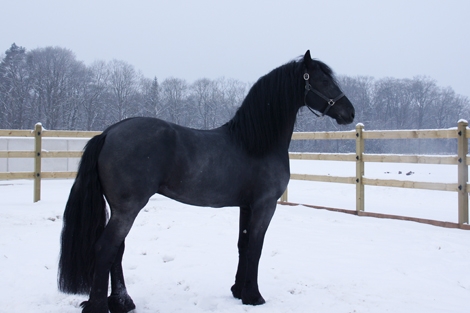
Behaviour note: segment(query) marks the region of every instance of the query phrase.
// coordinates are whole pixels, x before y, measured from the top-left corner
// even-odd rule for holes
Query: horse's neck
[[[285,145],[286,149],[288,149],[290,144],[293,133],[296,120],[296,118],[299,108],[295,110],[295,114],[289,122],[285,125],[281,136],[280,141]]]
[[[287,114],[290,116],[285,116],[280,120],[269,120],[269,122],[279,128],[270,128],[266,127],[267,117],[260,115],[255,118],[250,118],[242,113],[237,118],[237,116],[225,125],[223,126],[233,134],[247,149],[255,154],[263,154],[266,152],[274,149],[275,151],[288,150],[293,132],[298,108],[294,108]],[[284,106],[289,104],[280,104]],[[275,135],[275,137],[269,137]]]
[[[294,127],[296,116],[301,103],[302,92],[298,92],[297,81],[294,81],[295,77],[291,71],[295,70],[295,64],[288,64],[277,69],[265,76],[255,83],[248,93],[242,105],[238,110],[233,119],[228,123],[228,127],[234,137],[251,153],[261,155],[265,154],[269,150],[287,149],[289,145]]]

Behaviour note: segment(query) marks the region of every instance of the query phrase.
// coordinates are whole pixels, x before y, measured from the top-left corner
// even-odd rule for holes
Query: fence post
[[[288,200],[288,187],[286,187],[286,189],[282,196],[281,197],[281,202],[287,202]]]
[[[458,190],[458,222],[461,226],[463,223],[469,224],[468,199],[467,185],[468,179],[468,170],[467,159],[468,147],[467,130],[468,122],[465,120],[459,120],[458,125]]]
[[[38,202],[41,197],[41,163],[42,141],[42,124],[38,122],[35,126],[34,135],[35,141],[35,145],[34,168],[34,202]]]
[[[363,183],[364,167],[363,155],[364,151],[364,147],[363,132],[364,126],[361,122],[356,125],[356,212],[364,212],[364,187]]]

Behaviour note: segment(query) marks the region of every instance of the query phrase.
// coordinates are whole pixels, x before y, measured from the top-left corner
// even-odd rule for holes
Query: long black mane
[[[252,87],[233,118],[226,124],[229,128],[234,139],[240,143],[250,154],[261,155],[269,151],[272,146],[279,142],[282,136],[282,131],[287,126],[295,123],[295,118],[299,105],[304,98],[302,81],[303,67],[301,62],[293,61],[275,69],[266,75],[260,78]]]

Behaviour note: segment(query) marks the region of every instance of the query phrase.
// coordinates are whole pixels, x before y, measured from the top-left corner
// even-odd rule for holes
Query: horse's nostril
[[[355,117],[355,113],[352,113],[351,116],[353,120]]]

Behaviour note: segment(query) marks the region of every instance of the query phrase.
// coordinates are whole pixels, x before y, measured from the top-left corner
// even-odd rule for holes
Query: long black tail
[[[92,138],[87,144],[80,162],[77,176],[71,190],[65,209],[63,219],[63,227],[61,237],[61,249],[58,274],[58,287],[62,292],[75,294],[82,293],[89,293],[92,281],[94,268],[94,247],[95,243],[103,231],[107,221],[106,205],[98,173],[98,157],[104,144],[106,134],[102,134]]]

